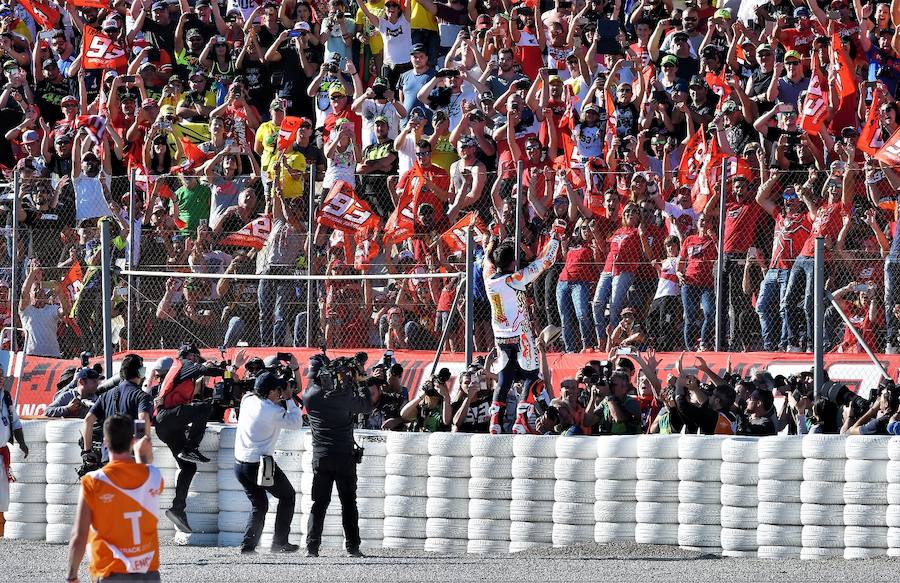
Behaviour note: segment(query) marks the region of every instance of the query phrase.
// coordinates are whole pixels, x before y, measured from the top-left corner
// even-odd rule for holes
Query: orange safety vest
[[[88,545],[90,552],[90,574],[93,580],[119,573],[145,573],[159,570],[159,545],[157,532],[160,504],[159,499],[164,487],[161,474],[156,467],[132,462],[112,461],[103,468],[85,475],[82,479],[82,495],[92,514]]]
[[[718,435],[734,435],[736,431],[736,421],[730,418],[722,412],[719,412],[717,421],[714,433]]]

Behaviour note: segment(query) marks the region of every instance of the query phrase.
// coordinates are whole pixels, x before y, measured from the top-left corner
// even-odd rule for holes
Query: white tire
[[[438,553],[442,555],[461,555],[467,553],[468,543],[467,539],[433,538],[426,538],[423,550],[426,552]]]
[[[531,479],[555,479],[554,466],[554,460],[546,458],[534,457],[516,457],[512,460],[511,469],[512,478]],[[517,436],[517,438],[526,436]]]
[[[13,522],[46,524],[46,504],[40,503],[12,503],[11,501],[7,510],[4,514],[4,519]]]
[[[510,521],[536,522],[553,522],[553,503],[546,501],[512,500],[510,503]]]
[[[466,499],[434,498],[429,498],[426,503],[426,517],[432,518],[468,519],[468,503]]]
[[[187,512],[208,513],[218,514],[219,510],[219,494],[215,493],[197,492],[189,491],[186,500]],[[243,492],[232,492],[239,495],[241,499],[240,506],[234,506],[231,508],[245,508],[248,503],[246,496]]]
[[[387,453],[387,438],[385,432],[374,430],[354,430],[354,436],[358,444],[364,448],[364,457],[384,457]]]
[[[771,458],[763,458],[759,460],[758,473],[760,480],[780,480],[784,481],[795,480],[799,481],[803,479],[803,460],[797,459]]]
[[[46,542],[53,544],[67,544],[70,540],[72,532],[72,525],[68,524],[48,524],[46,527]]]
[[[452,432],[434,432],[429,435],[427,452],[432,456],[440,456],[469,458],[471,456],[470,449],[470,434]]]
[[[471,520],[491,520],[495,521],[500,520],[504,520],[508,521],[510,516],[510,501],[504,500],[474,499],[468,500],[468,515]]]
[[[544,522],[510,521],[509,540],[515,542],[525,542],[552,543],[552,523]]]
[[[512,470],[513,458],[481,457],[471,457],[469,470],[472,478],[492,479],[493,480],[512,478]]]
[[[596,441],[604,437],[599,438],[583,436],[565,436],[557,438],[555,446],[555,455],[559,458],[589,460],[593,460],[597,459],[597,448]]]
[[[244,534],[243,532],[225,532],[219,531],[217,541],[217,546],[222,547],[237,547],[242,546]]]
[[[635,495],[637,482],[636,480],[610,480],[598,479],[594,484],[594,495],[596,500],[636,501]]]
[[[417,535],[423,538],[425,537],[426,522],[426,518],[409,518],[405,517],[385,516],[383,525],[385,541],[389,538]]]
[[[843,482],[812,482],[804,481],[801,485],[800,499],[804,503],[831,505],[844,503],[844,486]]]
[[[593,482],[595,479],[595,460],[591,459],[580,459],[556,458],[554,466],[554,477],[558,480],[567,480],[587,482]]]
[[[45,423],[45,441],[49,444],[68,443],[77,445],[79,438],[83,437],[84,420],[79,419],[62,419],[58,420],[54,419]]]
[[[843,556],[844,560],[864,560],[886,556],[886,548],[868,548],[848,547],[844,549]]]
[[[61,524],[72,525],[75,519],[77,506],[76,504],[47,504],[45,512],[46,520],[47,524]]]
[[[391,537],[385,536],[382,542],[382,548],[393,549],[399,549],[407,551],[424,551],[425,538],[419,538]]]
[[[243,491],[243,487],[237,479],[233,471],[225,470],[219,470],[217,473],[217,490],[228,490]],[[175,486],[172,484],[167,484],[170,486]]]
[[[839,505],[805,503],[800,505],[800,513],[801,523],[805,526],[843,526],[843,514]]]
[[[214,455],[206,455],[214,460],[215,460],[218,452],[220,448],[219,433],[207,429],[198,447],[199,451],[206,453],[209,452]],[[213,542],[214,546],[217,543]]]
[[[733,437],[723,440],[721,447],[721,458],[723,462],[738,463],[754,463],[758,462],[758,438],[750,437]]]
[[[28,441],[26,436],[26,441],[29,451],[27,458],[25,456],[23,451],[16,445],[9,444],[10,460],[12,464],[28,463],[37,464],[45,464],[47,461],[47,444],[42,441],[33,443]],[[80,447],[79,450],[79,457],[76,463],[80,464]]]
[[[720,471],[720,478],[722,483],[726,484],[744,486],[752,486],[757,484],[759,480],[758,469],[758,463],[721,462]]]
[[[511,490],[513,479],[473,478],[468,481],[468,494],[471,499],[511,499]],[[499,458],[489,458],[493,460]]]
[[[683,435],[678,442],[678,451],[680,459],[705,460],[721,460],[721,453],[722,443],[729,438],[724,436],[714,435]]]
[[[217,527],[220,532],[239,532],[243,533],[247,525],[250,515],[250,511],[222,511],[217,516]],[[189,525],[194,526],[189,519]]]
[[[511,495],[513,500],[524,500],[531,501],[544,500],[551,501],[555,500],[555,480],[547,479],[536,479],[514,478],[511,483]]]
[[[510,552],[510,543],[505,540],[472,540],[470,539],[467,544],[466,552],[470,554],[492,554],[490,555],[506,554]]]
[[[691,524],[679,524],[678,531],[678,545],[684,547],[720,547],[720,539],[721,527],[717,525]]]
[[[531,541],[514,541],[509,543],[509,553],[517,553],[540,548],[552,548],[552,543],[546,543]]]
[[[468,540],[468,526],[469,520],[463,519],[428,518],[426,521],[425,534],[428,539],[439,538],[459,539]]]
[[[464,478],[429,477],[427,480],[426,493],[429,498],[468,498],[468,479]]]
[[[425,455],[428,451],[428,445],[429,433],[398,432],[392,431],[387,433],[386,450],[387,454],[410,454]]]
[[[594,463],[594,477],[598,479],[613,480],[633,480],[637,478],[636,469],[638,460],[635,458],[597,458]],[[606,440],[601,438],[600,441]]]
[[[493,540],[504,541],[509,539],[511,525],[511,521],[507,520],[471,519],[468,522],[468,540]]]
[[[595,521],[595,505],[563,502],[554,502],[552,512],[555,523],[574,525],[592,525]]]
[[[199,513],[187,512],[188,523],[195,533],[216,533],[219,531],[218,520],[219,514],[205,513]]]
[[[635,485],[635,499],[640,502],[678,502],[678,481],[671,481],[638,480]]]
[[[80,488],[69,485],[61,484],[48,484],[46,487],[41,489],[48,504],[77,504],[80,492]]]
[[[749,529],[754,530],[758,525],[757,511],[755,507],[722,506],[720,518],[722,528],[739,529]]]
[[[635,476],[637,480],[648,480],[673,481],[677,480],[679,460],[673,457],[669,458],[647,458],[641,457],[636,461]]]
[[[808,458],[803,461],[803,481],[810,481],[833,482],[844,482],[844,468],[846,463],[846,459],[822,459]]]
[[[842,526],[827,526],[807,525],[802,528],[801,538],[802,546],[806,548],[842,548],[845,546],[844,541],[844,534],[845,528]]]
[[[668,545],[678,545],[678,524],[653,524],[637,523],[635,526],[635,542],[639,544]]]
[[[9,501],[12,503],[46,503],[45,488],[27,483],[17,482],[13,482],[8,484],[9,490]],[[75,491],[75,499],[77,504],[79,488],[68,488]]]
[[[593,516],[594,521],[605,523],[632,523],[636,522],[636,502],[598,501],[594,503]],[[556,509],[553,514],[556,515]]]
[[[196,532],[192,533],[176,532],[173,538],[173,544],[180,546],[216,546],[218,543],[218,533],[200,533]]]
[[[618,541],[633,541],[635,536],[636,523],[604,522],[597,522],[594,526],[594,542],[601,543],[610,543]]]
[[[302,460],[303,456],[303,452],[291,450],[275,450],[273,453],[274,460],[280,469],[285,472],[299,472],[303,471],[303,465]]]
[[[386,475],[409,476],[428,476],[428,461],[429,457],[426,455],[417,455],[389,453],[385,458],[385,471]]]
[[[846,436],[842,435],[816,434],[808,434],[802,437],[802,444],[801,448],[804,459],[846,459],[845,452],[845,444]]]
[[[847,458],[853,460],[886,460],[890,459],[888,448],[889,443],[893,439],[889,436],[871,435],[852,435],[845,437],[845,453]]]
[[[678,507],[678,522],[681,524],[696,524],[721,526],[721,507],[720,503],[710,504],[680,503]],[[699,545],[703,547],[708,545]]]
[[[856,482],[845,482],[843,489],[843,502],[846,504],[858,504],[885,505],[889,503],[887,499],[887,491],[883,483],[858,481]]]
[[[680,435],[649,435],[645,434],[638,437],[637,444],[637,454],[639,458],[648,458],[677,459]]]
[[[561,547],[592,543],[594,542],[594,525],[593,523],[576,525],[566,524],[554,524],[552,531],[552,543],[554,547]]]
[[[211,430],[219,433],[219,449],[233,449],[236,435],[236,425],[215,423],[209,423],[207,426],[207,431]],[[282,430],[282,434],[287,432],[287,430]]]
[[[896,528],[900,528],[900,505],[891,505],[887,507],[886,516],[885,522],[888,527]],[[900,539],[898,537],[896,546],[900,546]]]
[[[758,508],[758,522],[765,524],[794,525],[798,526],[802,525],[800,510],[801,505],[794,503],[770,502],[760,502]]]
[[[886,472],[887,474],[887,483],[900,483],[900,461],[896,460],[891,460],[887,462]]]
[[[46,465],[39,463],[25,463],[15,463],[11,464],[11,470],[17,481],[23,484],[46,484]]]
[[[753,486],[742,486],[727,484],[722,484],[720,494],[720,501],[723,506],[742,507],[751,507],[755,508],[758,504],[757,493],[757,489]]]
[[[888,504],[895,505],[900,505],[900,483],[889,483],[886,490],[885,495],[885,499]]]
[[[8,520],[5,524],[3,537],[7,539],[16,540],[44,540],[46,536],[46,524],[42,522],[40,523],[27,523]]]
[[[652,524],[678,524],[678,505],[673,503],[639,502],[635,506],[635,520],[637,523]]]
[[[611,435],[607,436],[602,436],[596,440],[596,455],[597,459],[618,457],[621,458],[637,458],[638,454],[637,445],[639,436],[633,435]]]
[[[515,435],[513,441],[513,452],[515,457],[540,458],[551,458],[555,457],[555,446],[556,436],[542,435]]]
[[[218,490],[217,479],[218,481],[218,476],[217,472],[198,471],[194,476],[191,482],[189,492],[208,493],[216,493]]]
[[[887,446],[888,458],[895,461],[900,461],[900,437],[894,436],[889,442]]]
[[[216,462],[218,470],[233,470],[235,463],[234,453],[233,449],[224,449],[219,451]],[[160,448],[163,459],[163,465],[157,465],[157,448],[154,448],[154,464],[158,467],[177,467],[175,460],[168,448]],[[168,465],[170,463],[173,465]]]
[[[425,518],[427,498],[414,496],[393,496],[389,495],[384,498],[383,513],[385,517],[396,517]]]
[[[684,503],[707,504],[721,504],[721,485],[717,482],[704,482],[682,481],[678,483],[678,497],[680,502]]]
[[[795,459],[802,459],[802,438],[794,435],[786,436],[769,436],[760,438],[758,444],[758,454],[760,462],[768,458]]]
[[[760,547],[767,546],[794,546],[799,547],[803,546],[801,540],[803,526],[785,526],[760,523],[757,528],[757,541]]]
[[[513,457],[513,441],[515,436],[511,435],[475,434],[471,436],[470,445],[470,454],[474,457],[488,457],[506,459]]]
[[[882,483],[887,481],[887,466],[888,462],[884,460],[864,460],[850,459],[846,461],[845,470],[845,480],[848,482],[856,481],[857,482]]]
[[[755,530],[750,530],[727,528],[722,528],[720,535],[721,541],[721,546],[724,550],[747,551],[755,551],[758,547],[756,534]]]
[[[33,445],[36,445],[40,443],[46,443],[46,430],[45,425],[49,422],[44,419],[32,419],[30,420],[21,420],[23,435],[28,446],[33,449]]]
[[[888,506],[882,505],[868,505],[846,504],[843,509],[843,518],[845,526],[871,527],[887,527],[886,517]],[[850,546],[861,546],[859,545],[847,545]]]
[[[720,471],[722,462],[718,460],[701,459],[681,459],[679,463],[678,475],[679,480],[690,481],[721,482]]]
[[[757,493],[759,501],[770,502],[787,502],[800,503],[800,497],[801,481],[763,480],[761,479],[757,486]]]
[[[80,477],[76,474],[77,465],[49,464],[45,466],[46,476],[46,483],[51,484],[70,484],[72,485],[80,483]]]
[[[384,519],[384,497],[359,497],[357,500],[357,505],[360,518],[369,519]]]
[[[757,554],[758,558],[763,559],[783,559],[800,558],[802,547],[798,545],[790,546],[761,545],[758,549]]]
[[[451,457],[435,455],[431,455],[427,460],[427,476],[432,477],[455,478],[463,478],[468,479],[470,475],[470,458],[466,457]]]
[[[582,482],[566,480],[556,480],[554,490],[554,497],[555,501],[586,503],[593,502],[596,500],[595,491],[595,483],[589,482]]]
[[[830,548],[808,547],[804,547],[801,551],[800,558],[803,560],[819,560],[843,557],[844,550],[840,548]]]
[[[384,491],[386,496],[426,496],[427,481],[427,477],[417,476],[386,475],[384,482]]]

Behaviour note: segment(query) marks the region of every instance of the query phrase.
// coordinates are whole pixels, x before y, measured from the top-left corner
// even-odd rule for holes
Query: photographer
[[[607,393],[591,416],[586,419],[585,424],[596,419],[601,434],[639,434],[641,430],[641,409],[637,399],[628,394],[630,384],[627,375],[621,372],[616,372],[609,378],[608,387],[605,383],[595,388],[600,391],[605,389]]]
[[[873,399],[869,410],[851,424],[852,413],[847,414],[841,433],[853,435],[889,435],[888,426],[892,421],[896,422],[897,413],[900,408],[900,389],[890,381],[882,381],[877,390],[877,396]],[[852,407],[848,406],[845,410],[849,412]]]
[[[719,434],[734,435],[736,427],[736,418],[731,409],[735,399],[735,392],[733,388],[726,384],[717,383],[709,393],[704,390],[695,376],[682,374],[683,352],[677,361],[675,369],[678,376],[675,389],[675,400],[677,409],[687,427],[687,433],[698,433],[706,435]],[[720,380],[718,376],[707,372],[710,379]],[[701,365],[701,369],[709,371],[704,361]]]
[[[357,477],[355,464],[361,461],[361,449],[358,458],[353,437],[353,416],[361,414],[371,414],[373,407],[367,388],[357,393],[357,380],[361,367],[356,359],[339,358],[332,362],[324,355],[311,356],[307,375],[310,383],[303,396],[303,404],[311,427],[313,442],[313,466],[312,501],[306,545],[308,556],[317,557],[327,510],[330,502],[332,489],[336,483],[342,510],[342,518],[347,554],[352,557],[361,557],[356,494]]]
[[[771,392],[765,389],[757,388],[748,397],[743,415],[739,413],[736,431],[737,435],[769,436],[778,434],[773,420],[774,414],[774,398]]]
[[[381,376],[372,376],[366,379],[365,384],[369,391],[373,409],[371,413],[359,415],[358,427],[363,429],[382,430],[389,430],[404,424],[400,414],[403,404],[402,396],[385,391],[385,382]]]
[[[76,387],[60,391],[45,411],[45,416],[56,418],[82,418],[86,416],[96,394],[100,374],[92,368],[85,368],[79,369],[75,376]]]
[[[446,383],[450,376],[449,369],[441,369],[439,374],[425,381],[416,396],[405,404],[401,412],[401,419],[412,424],[410,430],[427,432],[448,431],[453,421],[452,405],[450,401],[449,390]]]
[[[459,379],[458,393],[452,404],[454,414],[452,431],[470,433],[488,433],[490,418],[491,391],[487,382],[487,372],[474,366],[460,374]]]
[[[252,509],[241,547],[241,553],[254,553],[261,537],[268,506],[267,492],[279,500],[276,512],[272,552],[296,552],[300,547],[288,542],[291,521],[294,515],[296,494],[288,479],[272,458],[281,429],[300,429],[302,425],[301,413],[286,380],[274,371],[264,371],[256,377],[253,393],[247,393],[241,401],[241,415],[238,420],[234,446],[235,462],[234,473],[251,503]]]

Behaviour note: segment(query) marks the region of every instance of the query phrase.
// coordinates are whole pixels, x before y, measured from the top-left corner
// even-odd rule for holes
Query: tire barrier
[[[635,485],[636,511],[635,542],[644,544],[665,545],[677,545],[679,527],[677,514],[679,499],[678,464],[678,439],[672,439],[668,436],[650,435],[640,435],[636,439]]]
[[[219,424],[210,424],[198,448],[201,453],[210,459],[210,463],[198,463],[197,468],[188,490],[186,511],[189,524],[193,532],[189,533],[180,531],[172,525],[174,532],[173,541],[176,545],[193,546],[214,546],[218,544],[218,516],[219,512],[218,461],[222,434],[226,434],[225,443],[233,448],[235,427]],[[163,470],[164,481],[172,486],[164,490],[164,498],[168,500],[167,504],[161,504],[161,514],[160,523],[169,523],[163,512],[171,506],[171,497],[174,497],[174,485],[180,470]],[[160,450],[169,450],[158,438],[154,442]]]
[[[517,552],[532,548],[553,546],[554,531],[555,477],[556,439],[552,437],[531,435],[516,435],[512,441],[513,448],[510,514],[510,552]]]
[[[800,507],[800,495],[803,473],[802,440],[796,436],[774,436],[760,438],[757,447],[759,462],[758,468],[757,499],[760,505],[769,507],[771,511],[758,516],[757,536],[758,550],[758,557],[774,559],[800,557],[802,546],[802,526],[798,523],[782,522],[770,505],[774,503],[781,504],[780,508],[794,516],[798,515],[794,509]]]
[[[594,513],[596,522],[594,532],[594,542],[605,543],[616,541],[634,541],[637,518],[637,508],[638,504],[635,494],[636,484],[637,444],[638,436],[610,436],[606,439],[596,439],[595,483],[583,483],[586,496],[592,493],[595,501]],[[563,482],[558,481],[557,492]]]
[[[720,518],[722,555],[730,557],[756,557],[758,548],[756,529],[758,524],[756,486],[758,482],[758,459],[757,438],[735,437],[723,440],[721,444],[721,453],[722,463],[720,467],[721,490],[720,495],[721,509]]]
[[[65,536],[65,541],[60,541],[59,528],[48,529],[46,492],[47,486],[46,470],[47,462],[46,423],[33,420],[22,420],[23,431],[30,453],[26,459],[16,444],[9,444],[11,469],[18,482],[8,484],[8,489],[4,489],[4,497],[8,497],[9,503],[5,517],[4,538],[27,540],[49,540],[49,542],[68,542],[68,532]],[[52,540],[47,538],[52,531]]]
[[[837,435],[810,434],[803,437],[801,447],[803,458],[803,482],[801,486],[801,502],[799,520],[801,525],[802,559],[822,559],[843,556],[843,489],[846,460],[844,444],[847,438]]]
[[[468,488],[471,462],[470,443],[472,435],[464,433],[434,433],[429,435],[428,442],[427,476],[426,493],[428,497],[426,504],[426,538],[424,547],[427,552],[466,553],[468,548],[469,504]]]
[[[425,546],[426,536],[428,462],[428,445],[430,435],[425,433],[408,433],[388,432],[386,446],[384,496],[383,548],[390,548],[423,551]]]
[[[619,517],[624,522],[633,522],[633,516],[621,515],[622,510],[611,503],[612,508],[598,514],[594,498],[595,468],[597,453],[595,440],[589,437],[560,437],[555,440],[555,449],[554,476],[556,480],[554,487],[553,522],[552,542],[554,547],[560,547],[595,542],[595,524],[600,524],[598,517],[605,523],[613,522],[610,518]]]
[[[678,440],[678,476],[679,482],[678,529],[678,544],[683,549],[711,554],[722,555],[721,539],[721,454],[722,444],[725,438],[721,436],[711,436],[687,435]]]
[[[895,437],[889,441],[887,448],[889,460],[887,468],[887,482],[886,497],[888,505],[886,516],[886,523],[888,527],[888,546],[887,555],[893,557],[900,557],[900,438]]]
[[[467,552],[472,553],[509,553],[511,534],[514,527],[510,517],[512,479],[513,435],[497,435],[475,434],[470,438],[470,478],[468,484],[468,535]]]
[[[888,506],[887,493],[884,485],[888,480],[889,446],[891,438],[887,436],[850,436],[845,441],[845,451],[846,455],[843,516],[844,522],[844,548],[843,555],[845,559],[863,559],[886,555],[888,548],[888,533],[887,516]]]

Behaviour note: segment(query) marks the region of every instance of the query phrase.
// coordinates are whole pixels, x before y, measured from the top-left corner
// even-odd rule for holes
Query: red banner
[[[873,91],[873,99],[868,109],[865,122],[861,130],[857,143],[857,148],[870,155],[875,155],[884,144],[880,122],[880,100],[878,91]]]
[[[174,166],[170,171],[172,173],[188,172],[197,168],[207,161],[210,158],[192,142],[187,137],[181,137],[180,139],[185,158],[178,166]]]
[[[105,9],[109,9],[111,3],[107,0],[69,0],[70,3],[76,6],[82,7],[95,8],[103,10]]]
[[[82,68],[87,69],[108,69],[112,70],[125,68],[129,64],[125,49],[107,36],[85,24],[82,48]]]
[[[487,227],[476,211],[472,211],[461,218],[447,231],[440,237],[451,253],[460,252],[465,252],[467,235],[465,230],[470,227],[474,229],[476,240],[479,235],[483,236],[487,234]]]
[[[874,156],[874,158],[890,166],[896,166],[900,165],[900,128],[890,136],[890,137],[878,151]]]
[[[800,128],[812,134],[819,134],[828,110],[826,99],[828,90],[827,80],[822,73],[817,54],[814,50],[812,60],[812,74],[806,96],[802,104],[798,124]]]
[[[264,215],[255,219],[236,232],[228,235],[219,242],[220,245],[224,245],[250,248],[260,250],[262,249],[272,230],[271,218],[267,215]]]
[[[286,116],[281,123],[278,136],[277,149],[282,152],[290,148],[296,139],[297,133],[302,122],[301,118],[293,116]]]
[[[849,58],[843,48],[840,36],[837,32],[833,32],[831,38],[831,63],[836,66],[836,80],[842,104],[845,98],[854,95],[857,91],[856,76]]]
[[[361,229],[377,229],[380,221],[378,217],[367,203],[357,197],[351,185],[344,181],[337,181],[333,186],[317,214],[317,220],[319,224],[338,230],[354,233]]]
[[[22,6],[44,30],[52,30],[57,29],[61,16],[60,12],[55,8],[39,0],[19,0]]]
[[[385,226],[384,241],[386,246],[402,242],[414,234],[414,225],[419,194],[424,185],[424,177],[421,167],[416,162],[411,169],[404,176],[405,180],[404,187],[397,206],[389,217]]]
[[[692,135],[684,149],[682,155],[678,170],[678,177],[679,185],[693,185],[697,179],[704,163],[707,152],[707,145],[704,131],[697,131]]]

